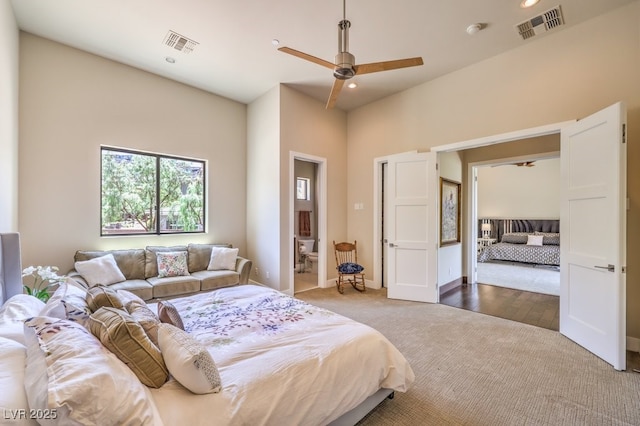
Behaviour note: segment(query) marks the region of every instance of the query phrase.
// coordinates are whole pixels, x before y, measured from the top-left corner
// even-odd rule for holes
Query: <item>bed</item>
[[[478,254],[478,262],[485,262],[497,260],[541,265],[560,266],[560,245],[559,220],[536,220],[514,219],[510,220],[482,219],[478,227],[479,231],[483,224],[489,223],[491,230],[490,236],[498,242],[482,248]]]
[[[0,309],[0,404],[0,415],[6,424],[112,424],[189,425],[354,424],[383,399],[396,391],[405,392],[414,380],[414,374],[406,359],[382,334],[365,325],[262,286],[242,285],[170,300],[179,314],[186,334],[205,350],[215,363],[220,386],[217,392],[196,394],[188,390],[182,375],[174,374],[168,359],[169,347],[159,341],[171,374],[166,382],[156,388],[142,385],[126,364],[96,338],[75,315],[82,310],[68,308],[81,303],[85,290],[68,283],[61,285],[47,304],[22,293],[17,283],[2,280],[2,295],[7,301]],[[62,300],[66,319],[49,316],[58,309],[52,299]],[[197,362],[192,362],[187,368],[197,369]],[[157,309],[157,304],[146,305],[153,311]],[[180,344],[170,349],[180,351]]]

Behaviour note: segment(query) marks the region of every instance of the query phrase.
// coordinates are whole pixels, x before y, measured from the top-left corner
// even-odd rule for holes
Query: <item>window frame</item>
[[[301,177],[296,177],[296,200],[303,201],[310,201],[311,199],[311,195],[310,180],[309,178]],[[304,192],[305,198],[300,198],[298,194],[299,194],[300,188],[299,189],[300,182],[304,182]]]
[[[100,149],[100,217],[99,224],[101,237],[141,236],[162,235],[203,234],[207,232],[207,188],[206,184],[207,180],[207,161],[202,159],[192,158],[131,149],[102,145]],[[154,214],[156,219],[154,229],[144,232],[129,232],[105,233],[102,211],[103,207],[103,193],[104,195],[103,180],[104,167],[103,160],[103,152],[108,151],[126,155],[139,155],[153,158],[155,170],[155,199]],[[162,208],[159,201],[162,188],[161,181],[161,163],[162,159],[182,161],[193,163],[200,163],[202,167],[202,230],[187,231],[181,230],[177,231],[165,230],[161,230],[161,212]]]

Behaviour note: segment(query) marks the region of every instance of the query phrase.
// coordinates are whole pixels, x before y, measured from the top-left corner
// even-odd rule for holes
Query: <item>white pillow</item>
[[[91,313],[86,300],[87,291],[81,287],[72,279],[69,279],[59,284],[56,290],[46,303],[44,308],[39,312],[38,316],[48,316],[63,319],[68,319],[79,323],[88,328],[88,320]]]
[[[12,297],[4,303],[0,309],[0,337],[4,337],[15,341],[24,345],[24,338],[23,323],[25,319],[38,315],[45,305],[42,301],[32,296],[24,294],[19,294]]]
[[[0,419],[3,419],[9,425],[38,425],[36,421],[28,416],[29,408],[24,386],[25,365],[26,353],[25,346],[13,340],[0,337]]]
[[[25,377],[25,388],[30,408],[34,410],[48,410],[56,413],[56,419],[39,419],[40,424],[88,425],[159,424],[157,413],[148,389],[142,385],[133,372],[82,326],[70,321],[47,317],[35,317],[25,322],[24,329],[27,346],[27,355]]]
[[[236,266],[236,260],[239,250],[238,248],[230,248],[214,246],[213,245],[210,260],[207,270],[235,270]]]
[[[542,246],[543,244],[543,235],[533,235],[529,234],[528,237],[527,241],[527,245],[536,246]]]
[[[195,394],[218,393],[221,388],[220,376],[214,361],[206,347],[184,331],[170,324],[160,323],[158,331],[158,341],[166,366],[173,377],[181,384]]]
[[[87,282],[90,288],[98,284],[109,285],[127,280],[118,267],[113,254],[109,253],[107,255],[84,261],[78,261],[74,263],[75,268]]]

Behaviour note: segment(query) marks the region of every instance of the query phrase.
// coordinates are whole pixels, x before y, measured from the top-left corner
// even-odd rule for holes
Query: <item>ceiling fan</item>
[[[326,105],[326,109],[331,109],[335,104],[345,81],[357,75],[397,69],[402,68],[423,65],[423,61],[421,57],[417,57],[404,59],[356,65],[354,56],[348,50],[348,46],[349,38],[348,34],[351,23],[346,18],[346,0],[343,0],[343,19],[338,23],[339,33],[339,52],[335,57],[335,63],[330,62],[288,47],[280,47],[278,50],[331,69],[335,78],[329,98]]]

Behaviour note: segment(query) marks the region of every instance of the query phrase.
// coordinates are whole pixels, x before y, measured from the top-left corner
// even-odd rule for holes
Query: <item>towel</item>
[[[299,235],[303,237],[307,237],[311,236],[310,211],[299,211]]]

